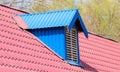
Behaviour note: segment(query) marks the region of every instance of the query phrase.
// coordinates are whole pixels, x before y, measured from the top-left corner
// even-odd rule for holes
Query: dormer
[[[51,50],[61,58],[69,63],[69,64],[78,66],[82,66],[81,62],[80,61],[80,51],[79,53],[80,46],[78,40],[78,32],[81,31],[79,32],[84,32],[84,36],[85,35],[87,39],[88,37],[88,33],[85,27],[80,15],[78,11],[78,9],[75,9],[71,10],[65,10],[50,12],[46,12],[35,14],[28,14],[20,15],[16,15],[14,18],[19,26],[24,29],[29,31],[30,32],[40,40],[46,45],[51,49],[49,50]]]

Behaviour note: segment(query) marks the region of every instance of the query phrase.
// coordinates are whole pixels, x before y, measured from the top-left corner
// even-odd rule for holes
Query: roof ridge
[[[7,8],[14,10],[25,13],[30,14],[28,12],[17,9],[11,7],[1,4],[0,5],[1,6]]]
[[[74,11],[74,10],[78,11],[78,8],[74,8],[76,9],[71,9],[59,10],[51,11],[45,12],[41,12],[30,14],[18,14],[15,16],[21,16],[30,15],[34,15],[45,14],[54,13],[59,12],[57,13],[61,12],[65,12],[66,10],[66,12],[70,11]]]
[[[119,43],[118,41],[111,39],[101,35],[97,34],[93,32],[88,32],[88,33],[99,37],[102,38],[109,40],[114,42]]]

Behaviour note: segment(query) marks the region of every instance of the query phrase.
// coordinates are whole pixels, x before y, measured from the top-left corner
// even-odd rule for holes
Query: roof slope
[[[92,34],[89,35],[89,39],[88,40],[84,37],[83,33],[79,33],[80,44],[81,60],[85,68],[75,67],[77,66],[72,66],[67,63],[59,58],[42,43],[39,41],[33,36],[26,31],[18,27],[16,23],[12,17],[15,14],[21,14],[25,13],[14,9],[13,9],[0,5],[0,71],[3,72],[55,72],[53,71],[60,72],[96,72],[100,71],[105,72],[119,72],[120,70],[120,57],[120,44],[103,38],[97,36]]]
[[[50,12],[46,12],[35,14],[21,14],[21,15],[19,14],[15,16],[14,17],[17,23],[21,28],[26,29],[35,29],[44,28],[59,27],[68,27],[70,31],[72,29],[74,25],[77,20],[79,21],[79,24],[82,29],[84,32],[86,37],[88,37],[88,33],[86,28],[85,27],[80,15],[78,11],[78,9],[72,9],[70,10],[63,10]]]
[[[97,70],[98,72],[102,71],[100,72],[119,72],[120,70],[120,44],[111,40],[109,40],[105,38],[98,36],[94,34],[89,33],[89,38],[87,39],[85,38],[83,33],[79,33],[80,47],[81,55],[81,59],[84,63],[88,64],[92,69],[93,67],[93,70]],[[89,67],[88,69],[90,69]]]
[[[71,23],[75,15],[78,11],[79,10],[76,9],[72,10],[63,10],[50,12],[46,12],[35,14],[30,14],[16,15],[15,18],[17,17],[21,17],[28,27],[29,28],[21,27],[25,29],[30,29],[43,28],[58,27],[65,26],[69,26]],[[19,22],[18,24],[20,24]]]
[[[28,14],[20,15],[16,15],[15,18],[17,17],[21,17],[27,25],[29,27],[27,28],[21,27],[25,29],[30,29],[43,28],[58,27],[65,26],[69,26],[69,25],[71,22],[74,16],[77,12],[77,10],[64,10],[62,11],[49,12],[45,12],[36,14]]]

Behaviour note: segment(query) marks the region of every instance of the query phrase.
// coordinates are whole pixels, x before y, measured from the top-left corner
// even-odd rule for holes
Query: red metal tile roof
[[[120,44],[116,42],[100,37],[93,34],[89,34],[89,38],[87,39],[86,40],[82,33],[79,33],[80,44],[81,48],[80,47],[81,51],[81,60],[87,63],[92,67],[99,71],[110,72],[119,72],[120,70],[120,62],[119,64],[120,58]]]
[[[84,68],[73,66],[70,65],[61,59],[57,56],[50,50],[41,42],[39,41],[33,36],[26,31],[19,28],[16,23],[12,17],[15,14],[21,14],[25,13],[25,12],[14,9],[1,5],[0,6],[0,71],[3,72],[99,72],[97,71],[106,72],[119,72],[120,70],[120,44],[116,42],[100,37],[93,34],[89,34],[89,38],[87,40],[84,36],[83,33],[79,33],[81,60],[84,66]]]

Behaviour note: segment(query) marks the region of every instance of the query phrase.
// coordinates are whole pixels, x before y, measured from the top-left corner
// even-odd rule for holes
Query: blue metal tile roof
[[[41,28],[56,27],[65,26],[69,26],[69,25],[71,22],[73,18],[77,11],[76,9],[74,10],[66,10],[51,12],[47,12],[36,14],[30,14],[20,15],[25,22],[28,26],[30,29]]]
[[[20,25],[22,26],[26,26],[28,27],[23,27],[21,28],[27,29],[31,29],[44,28],[57,27],[68,26],[68,27],[70,30],[75,23],[76,19],[79,19],[81,26],[87,37],[88,37],[88,33],[81,18],[79,14],[78,9],[73,9],[71,10],[63,10],[50,12],[46,12],[35,14],[30,14],[18,15],[14,16],[17,18],[18,16],[22,18],[22,20],[26,23],[20,23],[23,24],[27,24],[25,25]],[[19,22],[21,22],[20,20]]]

